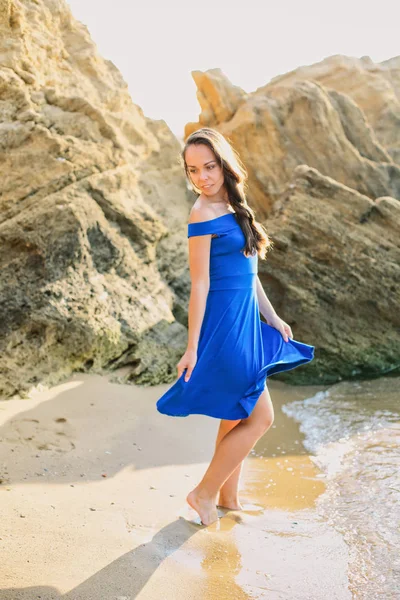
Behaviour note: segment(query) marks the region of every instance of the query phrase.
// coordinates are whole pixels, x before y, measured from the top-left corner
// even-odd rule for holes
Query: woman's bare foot
[[[243,510],[243,507],[238,499],[239,498],[230,498],[226,497],[226,498],[222,495],[220,493],[219,498],[217,504],[218,507],[231,509],[232,510]]]
[[[199,514],[201,521],[203,525],[209,525],[214,522],[218,520],[218,515],[216,507],[215,501],[210,500],[209,497],[205,497],[199,492],[198,486],[189,493],[186,499],[189,505]]]

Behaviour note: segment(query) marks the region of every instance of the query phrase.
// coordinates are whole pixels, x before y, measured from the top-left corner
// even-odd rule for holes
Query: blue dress
[[[241,251],[245,243],[245,237],[234,212],[210,220],[188,224],[188,237],[199,235],[216,234],[211,240],[210,263],[210,285],[197,350],[197,361],[188,382],[184,380],[186,368],[176,382],[157,400],[156,407],[159,412],[170,416],[183,417],[193,414],[201,414],[220,419],[235,420],[247,418],[251,413],[266,384],[266,378],[271,374],[291,369],[313,360],[315,347],[290,339],[286,343],[280,332],[262,321],[260,317],[256,288],[258,265],[258,253],[247,258]]]

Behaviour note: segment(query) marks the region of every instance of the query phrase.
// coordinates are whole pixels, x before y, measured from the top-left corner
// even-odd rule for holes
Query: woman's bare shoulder
[[[189,216],[188,223],[193,223],[205,221],[209,220],[215,217],[215,216],[210,208],[205,206],[201,207],[192,207]]]

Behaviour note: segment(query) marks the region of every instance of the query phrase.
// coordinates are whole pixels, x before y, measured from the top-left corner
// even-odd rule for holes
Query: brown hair
[[[224,178],[224,185],[228,194],[229,201],[236,213],[237,219],[245,237],[246,243],[242,250],[246,256],[253,255],[257,252],[260,258],[264,259],[268,250],[272,248],[273,243],[263,226],[255,220],[254,212],[248,205],[244,189],[247,184],[248,174],[237,152],[226,138],[217,130],[210,128],[201,128],[188,136],[181,154],[186,175],[195,193],[201,194],[201,190],[197,189],[191,180],[185,157],[186,149],[192,144],[203,144],[208,146],[214,154],[218,163],[223,170]]]

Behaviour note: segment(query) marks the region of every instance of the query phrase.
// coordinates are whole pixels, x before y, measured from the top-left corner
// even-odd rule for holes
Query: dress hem
[[[292,362],[277,361],[270,363],[261,369],[255,383],[254,382],[238,402],[245,414],[231,416],[226,416],[219,411],[207,411],[203,409],[195,410],[190,410],[190,412],[182,414],[173,413],[162,411],[157,407],[158,412],[165,415],[175,417],[185,417],[197,414],[214,418],[228,420],[239,420],[248,418],[251,414],[259,398],[266,386],[268,376],[281,372],[294,369],[299,366],[312,360],[314,353],[314,347],[302,343],[303,349],[306,345],[309,349],[309,356],[304,355],[296,361]],[[279,353],[279,350],[275,355],[276,357]],[[262,388],[260,385],[262,382]]]

